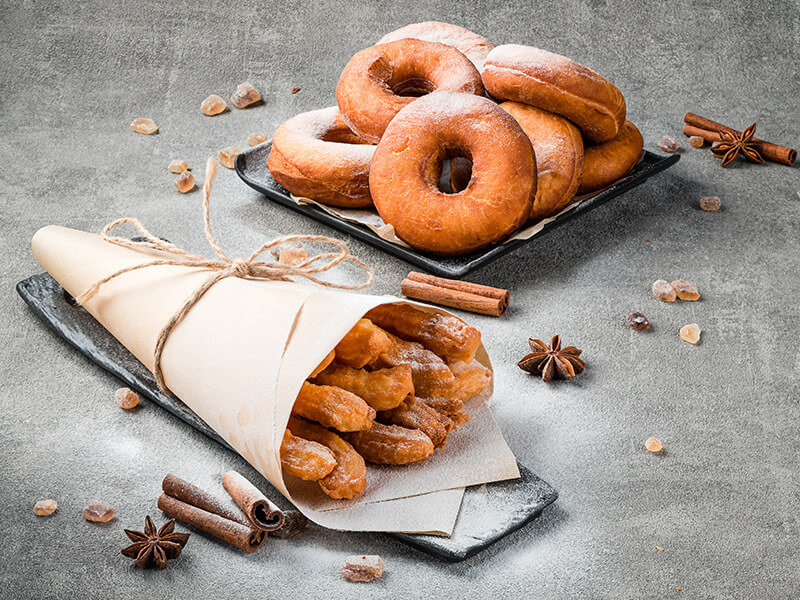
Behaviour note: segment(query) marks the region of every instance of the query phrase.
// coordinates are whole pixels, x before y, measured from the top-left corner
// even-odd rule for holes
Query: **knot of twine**
[[[257,280],[290,281],[292,277],[299,277],[325,287],[346,290],[359,290],[371,286],[374,280],[374,273],[364,262],[350,255],[346,244],[336,238],[314,235],[286,235],[263,244],[246,259],[230,259],[218,244],[211,230],[210,211],[210,194],[213,180],[217,172],[217,161],[213,158],[209,158],[206,165],[206,175],[203,187],[203,214],[206,239],[218,257],[211,259],[185,251],[179,247],[152,234],[137,219],[128,217],[118,219],[106,225],[100,234],[102,239],[110,243],[130,249],[153,249],[169,254],[170,258],[158,259],[121,269],[97,281],[75,299],[81,306],[95,296],[103,285],[123,274],[140,269],[164,265],[190,266],[212,271],[212,275],[193,292],[159,332],[154,353],[154,373],[157,384],[165,393],[169,393],[165,383],[160,362],[165,343],[174,328],[210,288],[223,279],[230,277]],[[300,241],[322,242],[334,245],[339,251],[323,253],[308,257],[298,264],[256,260],[266,251],[287,243]],[[318,278],[317,274],[331,270],[346,261],[352,262],[364,269],[368,276],[366,283],[354,285],[332,283]],[[111,235],[111,231],[123,224],[132,224],[144,240],[136,241]]]

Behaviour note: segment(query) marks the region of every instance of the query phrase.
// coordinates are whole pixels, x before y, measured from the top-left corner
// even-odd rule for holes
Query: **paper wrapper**
[[[293,201],[299,205],[313,205],[330,214],[345,221],[362,225],[366,227],[381,238],[402,247],[409,248],[411,247],[396,235],[393,225],[385,223],[379,214],[372,208],[353,209],[328,206],[310,198],[297,196],[290,193],[289,195]],[[561,210],[556,214],[533,223],[529,223],[509,237],[501,242],[501,245],[514,240],[526,240],[540,233],[546,225],[582,203],[594,197],[606,189],[628,179],[627,175],[606,187],[588,194],[576,196]],[[641,162],[644,156],[644,150],[636,163]]]
[[[448,438],[447,448],[421,463],[400,467],[368,466],[367,491],[356,499],[347,501],[329,499],[314,482],[304,482],[281,472],[279,448],[293,404],[304,380],[346,333],[372,307],[400,299],[328,290],[314,285],[228,278],[214,285],[173,330],[164,347],[161,364],[167,386],[312,521],[329,528],[357,531],[394,531],[451,534],[466,486],[519,477],[516,462],[494,421],[484,399],[477,398],[466,405],[473,420]],[[209,275],[209,271],[185,266],[155,266],[127,273],[107,282],[84,307],[152,372],[155,342],[164,324]],[[158,251],[128,249],[103,241],[100,236],[50,225],[35,233],[32,249],[39,263],[74,297],[98,280],[120,269],[163,257]],[[476,358],[491,369],[487,354],[481,346]]]

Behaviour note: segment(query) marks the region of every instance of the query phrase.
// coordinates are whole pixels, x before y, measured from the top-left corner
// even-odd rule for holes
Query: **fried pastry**
[[[492,380],[492,372],[477,361],[476,359],[470,362],[456,361],[449,363],[450,368],[455,377],[455,384],[453,397],[462,401],[466,401],[482,391],[489,386]]]
[[[416,396],[452,398],[454,393],[455,376],[441,357],[417,343],[404,340],[394,335],[386,333],[390,340],[390,348],[379,356],[370,366],[377,368],[395,367],[404,364],[410,364],[412,371],[412,379]]]
[[[355,369],[334,363],[321,372],[315,379],[315,383],[336,386],[352,393],[360,397],[376,411],[390,410],[396,407],[410,394],[414,394],[411,365],[403,364],[394,367],[382,369],[369,372],[362,369]]]
[[[404,339],[422,344],[426,348],[449,361],[455,360],[472,361],[481,342],[481,334],[477,329],[468,325],[458,317],[436,313],[428,313],[407,304],[382,304],[370,310],[365,316],[381,328]]]
[[[452,422],[446,415],[442,414],[413,396],[409,396],[398,407],[392,410],[379,413],[378,418],[381,423],[396,425],[412,429],[420,430],[430,438],[435,448],[443,447],[449,432],[453,427]]]
[[[284,436],[280,450],[281,464],[284,471],[301,479],[306,480],[316,481],[328,475],[336,466],[336,460],[332,451],[324,445],[295,436],[288,429],[284,432]]]
[[[356,395],[343,389],[333,386],[312,384],[306,381],[302,386],[293,408],[293,413],[310,420],[316,421],[326,427],[331,427],[341,431],[355,431],[369,428],[377,413],[366,402]]]
[[[335,356],[338,363],[354,368],[361,368],[375,360],[380,354],[389,350],[392,344],[386,333],[367,319],[362,318],[356,324],[335,347]]]
[[[422,431],[397,426],[374,423],[372,429],[346,434],[346,438],[365,459],[373,463],[393,465],[403,465],[421,461],[429,457],[434,452],[434,446],[430,438]]]
[[[324,445],[332,452],[336,460],[336,465],[330,473],[318,481],[321,488],[327,495],[335,499],[351,499],[362,493],[366,488],[366,466],[363,458],[349,443],[336,434],[320,426],[296,417],[290,417],[288,427],[293,435]]]

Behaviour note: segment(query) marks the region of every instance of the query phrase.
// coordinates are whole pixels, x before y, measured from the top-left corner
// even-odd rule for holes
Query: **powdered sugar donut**
[[[578,189],[583,169],[584,152],[583,143],[579,130],[569,121],[563,117],[535,107],[515,102],[504,102],[499,106],[515,118],[532,143],[536,157],[538,182],[536,195],[530,217],[530,221],[537,221],[556,213],[570,202]]]
[[[617,135],[625,119],[626,105],[621,92],[611,83],[593,71],[568,58],[540,49],[519,45],[502,45],[492,50],[487,58],[483,73],[483,80],[487,90],[493,97],[528,104],[564,116],[576,124],[585,137],[594,142],[608,141]]]
[[[495,46],[491,41],[471,31],[456,25],[435,21],[427,21],[419,23],[411,24],[386,34],[376,43],[381,44],[406,38],[410,38],[441,43],[453,47],[464,54],[475,66],[478,71],[482,71],[487,55]]]
[[[351,132],[341,117],[338,108],[334,106],[297,115],[277,128],[273,138],[267,166],[274,179],[294,195],[307,197],[332,206],[352,208],[372,206],[369,188],[369,167],[375,148]]]
[[[391,120],[402,108],[416,100],[420,96],[437,90],[441,90],[479,95],[483,95],[483,86],[480,75],[471,62],[462,53],[447,45],[413,39],[403,39],[367,48],[354,55],[344,68],[337,85],[336,92],[337,104],[344,120],[353,132],[370,142],[377,143]]]
[[[465,254],[502,240],[522,225],[528,218],[536,191],[536,162],[530,141],[515,120],[495,103],[482,96],[445,92],[436,92],[421,98],[402,109],[388,126],[375,152],[370,170],[370,187],[374,203],[383,220],[393,225],[398,236],[414,248],[443,255]],[[471,178],[465,189],[449,195],[439,189],[443,160],[457,156],[469,157],[473,164]]]

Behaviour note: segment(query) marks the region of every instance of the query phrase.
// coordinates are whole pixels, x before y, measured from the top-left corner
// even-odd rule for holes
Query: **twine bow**
[[[289,235],[280,237],[263,244],[246,259],[230,259],[218,244],[211,230],[210,213],[210,194],[213,180],[217,172],[217,161],[213,158],[209,158],[206,165],[206,176],[203,188],[203,213],[206,238],[218,258],[208,258],[188,252],[169,242],[156,237],[143,226],[138,219],[128,217],[118,219],[106,225],[100,234],[102,239],[110,243],[130,249],[154,249],[169,254],[171,258],[159,259],[121,269],[97,281],[75,299],[81,306],[95,296],[104,284],[125,273],[154,266],[169,265],[189,266],[212,271],[212,275],[189,297],[159,332],[154,353],[154,373],[157,385],[168,394],[160,363],[165,342],[174,328],[208,290],[221,280],[230,277],[259,280],[290,281],[292,277],[300,277],[324,287],[347,290],[360,290],[372,285],[374,278],[373,272],[364,262],[350,255],[346,244],[340,240],[326,236],[310,235]],[[338,252],[328,252],[309,257],[298,264],[289,264],[276,261],[257,260],[261,254],[282,244],[301,241],[330,243],[338,248]],[[331,270],[346,261],[353,262],[365,270],[368,276],[367,282],[356,285],[337,284],[319,279],[317,274]],[[136,241],[111,235],[112,230],[126,223],[134,226],[144,241]]]

